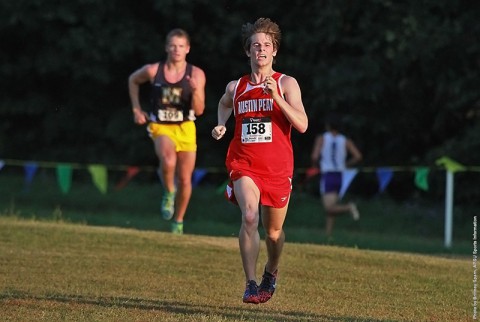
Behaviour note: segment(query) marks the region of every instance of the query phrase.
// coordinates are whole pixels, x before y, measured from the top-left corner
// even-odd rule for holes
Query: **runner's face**
[[[170,60],[174,62],[179,62],[184,61],[186,60],[186,56],[189,52],[190,50],[190,46],[186,38],[174,36],[170,39],[169,43],[167,43],[166,47],[166,51]]]
[[[273,42],[270,36],[264,33],[257,33],[251,36],[251,40],[250,51],[246,53],[250,58],[252,63],[257,65],[262,66],[268,65],[273,63],[273,58],[277,52],[274,48]]]

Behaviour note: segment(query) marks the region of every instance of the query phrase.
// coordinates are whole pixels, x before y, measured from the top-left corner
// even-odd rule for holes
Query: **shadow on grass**
[[[364,321],[381,322],[387,320],[381,320],[369,318],[345,317],[335,317],[288,310],[266,311],[258,311],[259,306],[246,304],[241,307],[215,306],[210,305],[190,303],[172,300],[155,300],[136,298],[114,297],[91,297],[63,294],[53,294],[42,296],[32,295],[22,292],[11,291],[7,294],[0,294],[1,301],[10,300],[15,300],[18,305],[21,300],[30,301],[34,300],[72,304],[80,304],[93,305],[103,307],[117,307],[127,309],[133,309],[149,311],[154,310],[162,311],[166,314],[174,314],[187,315],[202,314],[208,316],[218,316],[226,319],[239,320],[243,320],[246,318],[252,318],[263,321],[281,321],[285,322],[302,321]]]

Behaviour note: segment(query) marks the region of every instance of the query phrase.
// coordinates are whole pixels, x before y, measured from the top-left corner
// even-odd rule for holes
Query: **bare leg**
[[[331,236],[333,229],[336,216],[352,212],[352,204],[338,204],[339,197],[337,193],[327,193],[322,196],[323,203],[326,213],[326,222],[325,231],[327,236]]]
[[[177,167],[177,191],[176,198],[175,217],[175,221],[182,222],[188,206],[192,193],[192,175],[194,170],[196,158],[196,152],[192,151],[193,152],[178,152],[177,158],[178,162]]]
[[[277,270],[283,249],[285,238],[284,232],[282,228],[287,214],[288,204],[283,208],[262,207],[262,221],[266,234],[265,242],[267,247],[268,259],[265,268],[267,272],[273,273]]]
[[[175,144],[171,139],[164,135],[154,138],[154,145],[156,154],[159,160],[159,173],[162,184],[165,190],[169,192],[175,192],[175,171],[177,159],[177,154],[175,150]]]
[[[332,234],[335,220],[335,216],[327,213],[326,218],[325,230],[326,236],[330,237]]]
[[[242,213],[242,222],[239,234],[239,244],[244,272],[245,273],[246,281],[252,280],[256,280],[256,266],[260,249],[260,238],[258,230],[259,216],[259,205],[260,193],[257,187],[249,177],[242,177],[234,182],[234,189],[236,198]]]

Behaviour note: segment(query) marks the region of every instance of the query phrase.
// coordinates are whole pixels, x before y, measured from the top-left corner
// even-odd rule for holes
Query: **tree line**
[[[157,162],[144,128],[133,125],[127,89],[127,75],[143,64],[164,59],[165,34],[172,28],[181,27],[190,33],[193,46],[187,60],[205,69],[207,77],[207,106],[205,114],[197,120],[199,151],[197,165],[222,168],[228,141],[218,142],[211,139],[210,132],[216,121],[217,103],[227,83],[249,71],[247,58],[243,52],[240,34],[242,24],[262,16],[269,17],[280,25],[283,35],[275,69],[298,78],[311,127],[306,134],[292,136],[297,167],[310,167],[310,151],[315,135],[322,132],[324,116],[332,110],[345,116],[345,133],[356,141],[363,153],[365,166],[401,165],[434,165],[435,160],[445,154],[465,165],[480,165],[480,103],[478,90],[480,61],[479,22],[480,2],[466,0],[408,1],[396,2],[385,0],[353,1],[278,1],[268,6],[261,2],[248,4],[237,0],[216,0],[108,1],[82,0],[70,2],[54,0],[0,1],[0,33],[2,41],[0,80],[0,156],[13,159],[77,162],[95,162],[152,165]],[[471,177],[461,182],[472,187],[473,195],[465,196],[467,200],[480,200],[480,187]],[[142,88],[144,107],[148,107],[148,85]]]

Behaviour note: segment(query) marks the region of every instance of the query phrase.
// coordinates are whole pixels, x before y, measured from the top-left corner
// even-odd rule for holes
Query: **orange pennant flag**
[[[116,184],[115,189],[118,190],[123,189],[133,177],[134,177],[140,172],[140,168],[136,166],[131,166],[127,168],[126,175]]]

